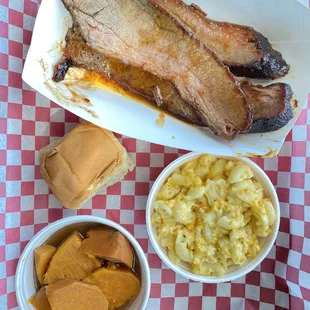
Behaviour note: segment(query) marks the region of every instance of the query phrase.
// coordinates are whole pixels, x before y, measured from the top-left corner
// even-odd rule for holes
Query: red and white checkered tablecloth
[[[225,283],[217,285],[196,283],[180,277],[166,267],[155,253],[148,239],[145,223],[145,206],[150,187],[163,168],[184,152],[179,150],[148,143],[123,136],[118,136],[136,163],[136,169],[128,175],[124,181],[108,188],[106,194],[97,196],[82,209],[77,211],[63,209],[52,195],[40,174],[38,162],[38,153],[39,149],[68,132],[78,123],[78,118],[36,92],[22,82],[21,75],[23,64],[27,53],[38,8],[38,0],[0,0],[0,309],[11,309],[18,308],[15,293],[15,274],[17,263],[21,253],[28,242],[35,234],[49,223],[67,216],[90,214],[108,218],[119,223],[133,233],[147,255],[151,270],[152,282],[150,298],[147,309],[151,310],[244,309],[310,309],[310,119],[310,97],[308,105],[302,112],[295,126],[288,136],[278,158],[255,160],[267,173],[277,190],[281,204],[281,222],[279,234],[275,244],[268,256],[257,269],[246,276],[230,283]],[[309,0],[302,0],[306,5]]]

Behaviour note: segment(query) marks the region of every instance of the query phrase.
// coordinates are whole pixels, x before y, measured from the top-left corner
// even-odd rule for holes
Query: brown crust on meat
[[[196,4],[192,4],[189,6],[196,10],[205,17],[207,16],[207,13],[202,10],[201,7]]]
[[[73,64],[70,58],[65,57],[61,62],[55,65],[54,69],[54,73],[52,79],[55,82],[59,82],[63,80],[64,80],[65,76],[69,69],[69,68],[73,66]]]
[[[254,62],[248,64],[240,65],[236,64],[226,63],[229,67],[232,72],[237,76],[242,76],[251,78],[262,79],[276,79],[284,76],[290,71],[290,67],[283,58],[281,53],[273,49],[268,39],[260,33],[256,31],[253,28],[247,27],[252,30],[256,41],[257,49],[262,51],[262,58]]]
[[[180,0],[166,0],[162,1],[156,0],[148,0],[149,2],[165,11],[168,14],[177,19],[179,23],[203,43],[208,46],[208,32],[212,30],[211,24],[217,25],[216,29],[222,28],[217,31],[225,32],[226,40],[235,40],[235,35],[240,32],[239,38],[243,38],[246,33],[246,38],[240,41],[245,46],[244,51],[247,47],[253,54],[256,54],[257,59],[253,60],[250,62],[246,61],[242,62],[236,60],[235,62],[229,61],[223,55],[219,56],[225,65],[229,66],[230,70],[237,76],[242,76],[252,78],[269,79],[273,79],[281,77],[287,74],[290,68],[290,67],[282,57],[281,53],[273,49],[268,39],[251,27],[224,22],[215,21],[206,17],[207,14],[199,7],[195,5],[187,5]],[[194,29],[196,25],[192,26],[187,23],[186,20],[187,16],[185,10],[190,14],[195,14],[201,23],[207,30],[204,38],[200,37],[202,27]],[[226,50],[226,45],[224,41],[223,44],[222,50]],[[175,8],[174,12],[168,11],[168,8]],[[211,50],[213,49],[212,45],[213,37],[210,45],[209,46]],[[231,29],[235,30],[233,35]],[[194,19],[192,15],[190,19]]]
[[[241,84],[254,111],[260,109],[259,113],[255,114],[254,112],[254,121],[252,126],[248,133],[261,133],[275,131],[285,126],[293,117],[291,101],[293,94],[291,87],[287,84],[283,83],[277,83],[266,86],[257,85],[253,85],[247,82]],[[262,91],[264,95],[260,95]]]

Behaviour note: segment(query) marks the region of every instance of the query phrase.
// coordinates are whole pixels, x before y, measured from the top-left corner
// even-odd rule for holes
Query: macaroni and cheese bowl
[[[265,172],[251,160],[245,158],[218,156],[209,154],[189,153],[179,158],[166,167],[154,183],[147,201],[146,221],[149,237],[156,252],[167,266],[179,274],[191,280],[207,283],[217,283],[231,281],[245,275],[257,267],[268,254],[274,243],[278,232],[280,220],[280,211],[278,198],[274,187]]]

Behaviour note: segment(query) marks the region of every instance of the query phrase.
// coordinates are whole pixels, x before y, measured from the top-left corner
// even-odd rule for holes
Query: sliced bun
[[[74,209],[79,209],[84,203],[103,189],[116,183],[122,180],[127,173],[132,170],[134,166],[124,147],[119,142],[111,132],[88,122],[83,122],[77,126],[63,138],[50,144],[40,150],[40,169],[43,177],[57,199],[65,208]]]

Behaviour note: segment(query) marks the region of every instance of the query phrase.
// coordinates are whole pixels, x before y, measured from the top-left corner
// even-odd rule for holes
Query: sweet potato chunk
[[[56,251],[56,247],[46,244],[35,249],[34,253],[35,259],[35,263],[36,273],[39,281],[42,286],[43,283],[43,277],[45,273],[52,258]]]
[[[88,273],[92,272],[96,269],[100,267],[101,261],[93,256],[89,256],[82,253],[80,253],[80,247],[83,240],[82,236],[78,232],[74,232],[60,245],[49,264],[48,268],[43,280],[44,284],[50,284],[55,282],[58,280],[66,278],[80,280],[86,277]]]
[[[131,299],[135,297],[139,294],[140,288],[140,281],[137,277],[131,270],[127,270],[115,268],[102,268],[104,267],[98,269],[94,272],[86,277],[84,281],[88,283],[92,283],[98,286],[109,301],[109,310],[111,310],[121,306]]]
[[[51,310],[51,309],[46,293],[46,287],[44,286],[42,286],[38,292],[31,298],[30,302],[36,310]]]
[[[83,240],[80,250],[81,252],[88,255],[92,255],[106,259],[114,262],[126,264],[131,269],[133,265],[133,252],[130,244],[126,237],[121,233],[113,228],[109,227],[102,227],[104,228],[90,230],[87,234],[87,238]]]
[[[46,290],[48,299],[51,306],[53,310],[95,310],[108,310],[108,302],[106,298],[98,287],[94,285],[71,279],[63,279],[58,281],[53,284],[48,285]]]

